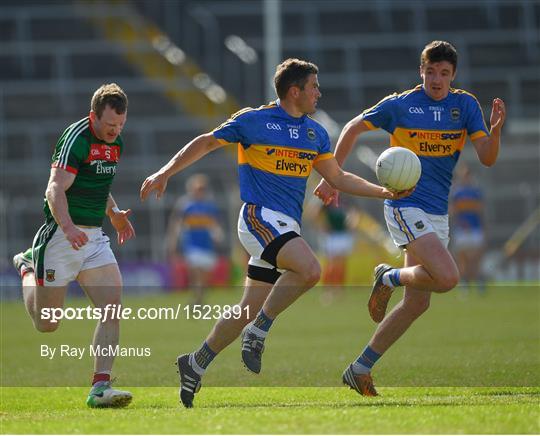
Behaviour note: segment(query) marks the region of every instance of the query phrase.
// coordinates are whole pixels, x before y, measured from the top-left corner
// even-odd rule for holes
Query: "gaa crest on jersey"
[[[309,140],[314,141],[316,137],[316,135],[314,129],[310,128],[308,128],[307,131],[307,136]]]
[[[458,121],[460,117],[460,109],[458,108],[451,108],[450,113],[451,113],[451,117],[452,121]]]
[[[55,270],[53,269],[46,269],[46,280],[47,282],[51,282],[55,281]]]
[[[420,231],[422,231],[425,227],[424,223],[420,220],[420,221],[415,222],[415,224],[414,224],[416,228]]]

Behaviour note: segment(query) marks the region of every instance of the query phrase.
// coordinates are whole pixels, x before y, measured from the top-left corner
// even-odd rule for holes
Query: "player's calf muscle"
[[[40,332],[45,333],[49,333],[53,332],[57,330],[59,326],[59,322],[53,322],[49,320],[47,320],[41,319],[41,318],[40,314],[33,319],[34,327]]]

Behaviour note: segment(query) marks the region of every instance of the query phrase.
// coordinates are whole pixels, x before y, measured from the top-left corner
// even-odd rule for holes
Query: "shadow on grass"
[[[479,407],[489,404],[500,404],[490,402],[486,403],[479,401],[468,401],[463,397],[454,397],[450,399],[424,400],[405,401],[403,400],[380,400],[360,402],[304,402],[284,403],[278,404],[274,402],[263,402],[256,404],[239,401],[235,402],[228,401],[218,404],[207,405],[203,404],[198,407],[195,403],[195,408],[204,409],[218,409],[239,408],[254,409],[258,408],[291,409],[314,408],[335,409],[344,409],[394,407],[437,407],[456,406]],[[521,399],[527,396],[522,394]],[[184,408],[180,404],[179,408]]]

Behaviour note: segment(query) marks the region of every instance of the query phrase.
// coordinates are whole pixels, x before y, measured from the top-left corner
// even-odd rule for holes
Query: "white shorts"
[[[64,286],[75,280],[80,272],[86,270],[117,263],[116,259],[110,247],[110,240],[103,232],[101,228],[87,228],[77,227],[88,235],[88,242],[78,250],[74,249],[66,238],[64,233],[55,222],[43,225],[38,231],[33,241],[33,258],[36,277],[38,285],[56,287]]]
[[[272,269],[276,268],[275,257],[280,248],[289,240],[300,235],[300,225],[291,217],[282,213],[263,207],[252,204],[244,204],[240,210],[238,222],[238,233],[239,239],[242,244],[251,257],[248,264],[257,267]],[[278,238],[282,244],[278,246],[272,243]],[[281,239],[280,236],[288,234]]]
[[[354,236],[349,232],[333,232],[335,233],[330,233],[324,237],[323,242],[323,250],[326,255],[331,257],[336,256],[344,256],[350,254],[354,247]]]
[[[187,250],[185,250],[185,256],[186,262],[189,267],[200,268],[206,270],[213,270],[216,264],[217,258],[216,254],[212,251],[204,250],[196,248],[190,248]]]
[[[429,233],[435,233],[444,246],[448,248],[449,238],[449,230],[448,215],[437,215],[429,214],[418,208],[410,207],[392,207],[384,205],[384,213],[387,227],[396,246],[404,248],[411,242]]]
[[[474,248],[481,248],[484,243],[484,232],[480,229],[465,229],[457,228],[453,230],[453,247],[458,250]]]

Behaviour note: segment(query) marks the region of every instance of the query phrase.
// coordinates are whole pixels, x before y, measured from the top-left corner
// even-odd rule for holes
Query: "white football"
[[[417,155],[408,149],[401,147],[390,147],[383,152],[377,160],[375,169],[378,181],[382,186],[395,191],[401,191],[409,189],[416,185],[421,175],[421,163]]]

